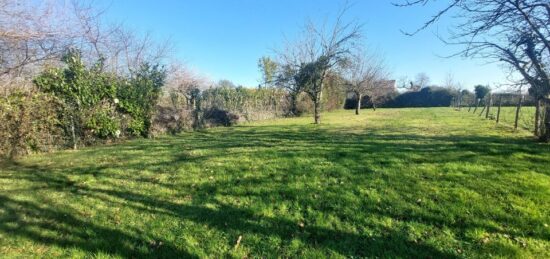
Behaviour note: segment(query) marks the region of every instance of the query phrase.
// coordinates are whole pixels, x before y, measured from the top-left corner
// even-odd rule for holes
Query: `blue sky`
[[[306,20],[322,21],[335,15],[344,2],[333,0],[189,0],[182,1],[173,0],[100,0],[99,4],[108,8],[107,15],[109,20],[123,22],[132,29],[144,32],[150,32],[159,39],[171,38],[175,45],[174,58],[181,60],[197,71],[206,75],[212,80],[228,79],[237,84],[248,86],[257,86],[260,77],[257,66],[257,60],[263,55],[273,55],[273,50],[281,46],[285,37],[291,39],[297,36]],[[437,5],[414,8],[400,8],[392,6],[390,0],[359,0],[352,3],[352,7],[347,14],[347,18],[356,20],[364,25],[364,40],[366,45],[383,53],[393,78],[398,79],[403,76],[413,77],[420,72],[428,73],[433,84],[443,83],[447,74],[452,73],[456,81],[460,81],[465,88],[471,89],[476,84],[491,84],[506,83],[505,75],[497,64],[486,64],[487,60],[474,60],[458,58],[449,59],[438,57],[453,54],[456,48],[444,44],[436,37],[435,33],[445,34],[451,21],[442,19],[438,25],[411,37],[401,33],[400,29],[412,31],[420,25],[437,10]]]

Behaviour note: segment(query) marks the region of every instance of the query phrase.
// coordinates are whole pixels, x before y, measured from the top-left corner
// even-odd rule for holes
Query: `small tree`
[[[476,85],[474,89],[475,97],[478,100],[483,100],[491,91],[489,87],[487,86],[480,85]]]
[[[269,57],[265,56],[258,60],[258,67],[260,72],[262,76],[262,80],[261,85],[262,83],[264,87],[267,87],[272,86],[275,81],[276,74],[277,68],[277,63]]]
[[[356,47],[359,39],[361,38],[361,26],[355,23],[343,23],[343,17],[347,9],[345,7],[338,15],[334,24],[330,29],[323,27],[318,27],[311,23],[306,26],[305,34],[305,39],[297,45],[299,51],[305,58],[298,64],[293,65],[297,68],[296,81],[302,90],[308,94],[312,101],[314,106],[314,124],[320,124],[321,120],[322,100],[323,88],[327,77],[330,71],[343,65],[350,56],[352,49]]]
[[[381,89],[384,85],[383,81],[387,74],[384,67],[383,61],[375,55],[369,55],[359,52],[350,59],[344,70],[343,76],[346,82],[344,84],[347,91],[353,93],[357,100],[355,112],[358,116],[361,108],[361,101],[364,96],[368,96],[373,103],[373,107],[375,107],[375,103]]]

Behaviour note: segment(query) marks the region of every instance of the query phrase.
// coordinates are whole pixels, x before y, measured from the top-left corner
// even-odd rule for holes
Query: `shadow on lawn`
[[[0,192],[0,233],[29,239],[41,244],[80,249],[92,253],[100,252],[127,257],[194,257],[183,247],[161,237],[131,229],[125,230],[99,225],[89,218],[57,203],[39,203],[13,198],[17,193],[50,190],[70,196],[78,196],[137,211],[162,215],[206,225],[230,236],[254,234],[266,237],[277,237],[283,240],[299,239],[309,247],[329,249],[345,256],[417,257],[452,258],[456,255],[410,239],[406,230],[397,230],[373,223],[353,221],[354,213],[371,214],[396,220],[420,222],[440,228],[449,227],[465,241],[464,231],[473,228],[481,228],[496,232],[503,231],[483,223],[481,215],[458,215],[453,219],[437,216],[438,212],[420,208],[414,201],[423,190],[416,189],[419,181],[430,181],[430,175],[420,179],[385,175],[377,172],[380,168],[391,167],[396,163],[441,165],[448,162],[483,163],[494,163],[494,169],[484,172],[485,177],[497,179],[500,174],[517,173],[507,163],[507,158],[519,153],[535,155],[532,159],[549,162],[550,148],[538,145],[527,139],[475,136],[452,136],[448,137],[395,134],[378,136],[376,132],[356,133],[307,127],[258,127],[236,127],[220,133],[206,132],[187,134],[181,137],[130,143],[119,146],[108,146],[80,151],[79,155],[86,157],[106,156],[124,162],[119,164],[101,165],[93,162],[70,166],[10,164],[0,171],[0,178],[33,183],[29,188]],[[120,177],[138,184],[151,183],[151,179],[140,175],[143,170],[167,174],[165,167],[177,168],[187,163],[202,164],[209,160],[220,156],[233,157],[256,157],[268,163],[276,158],[292,160],[297,157],[305,157],[344,166],[346,170],[323,172],[330,176],[360,185],[381,178],[386,182],[396,181],[400,187],[398,200],[403,206],[395,208],[391,200],[385,200],[380,204],[347,200],[343,194],[361,195],[351,187],[348,191],[337,185],[314,191],[306,188],[293,188],[292,183],[311,176],[313,164],[293,169],[292,165],[281,165],[280,170],[245,179],[240,177],[240,172],[232,172],[228,179],[202,183],[196,186],[176,184],[169,182],[152,182],[160,187],[193,195],[193,200],[188,204],[180,204],[157,196],[118,186],[109,189],[86,186],[68,177],[86,175],[116,181]],[[358,228],[369,228],[383,230],[381,234],[354,233],[306,223],[304,227],[298,227],[298,223],[284,218],[268,217],[248,208],[220,201],[216,196],[249,198],[268,204],[279,201],[291,201],[324,213],[351,220],[350,224],[362,224]],[[547,232],[534,232],[511,216],[494,219],[519,226],[518,232],[505,232],[514,236],[522,232],[530,236],[545,239],[550,238]],[[473,181],[454,184],[479,193],[486,192]],[[119,176],[109,172],[113,169],[124,169],[126,174]],[[195,150],[209,150],[207,154],[190,154]],[[151,156],[168,157],[159,161],[147,159]],[[251,252],[262,253],[278,251],[259,251],[255,245]],[[206,203],[214,204],[216,208],[206,207]],[[503,188],[511,188],[505,183],[500,183]],[[250,187],[236,190],[233,186]],[[542,222],[528,222],[536,225]]]

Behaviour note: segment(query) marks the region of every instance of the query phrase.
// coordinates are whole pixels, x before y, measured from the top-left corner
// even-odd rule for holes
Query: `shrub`
[[[217,108],[212,108],[205,111],[203,116],[203,120],[204,120],[206,125],[209,126],[216,126],[220,125],[227,126],[232,126],[236,124],[239,120],[239,115],[229,112],[230,111],[221,110]]]
[[[65,133],[71,140],[74,149],[77,147],[78,143],[83,141],[84,136],[89,132],[98,137],[103,138],[109,135],[113,130],[114,118],[104,118],[109,115],[98,106],[110,105],[115,99],[116,89],[118,81],[116,77],[102,72],[102,65],[100,61],[91,68],[86,67],[81,59],[79,52],[71,49],[62,59],[67,65],[65,68],[55,68],[47,69],[33,81],[40,91],[50,94],[59,100],[62,104],[62,110],[58,114],[58,118]],[[93,114],[93,111],[97,111],[104,114]]]
[[[155,107],[160,97],[161,92],[166,76],[166,70],[158,65],[143,64],[136,73],[132,76],[130,80],[123,83],[118,87],[116,95],[120,102],[118,107],[120,112],[130,115],[132,119],[127,128],[129,134],[136,136],[139,135],[146,137],[151,134],[152,119],[155,111]]]
[[[48,151],[54,148],[55,146],[63,143],[60,132],[57,126],[59,122],[57,119],[56,110],[60,108],[60,104],[53,98],[47,95],[34,92],[17,90],[0,99],[0,155],[10,159],[33,152],[40,151]]]

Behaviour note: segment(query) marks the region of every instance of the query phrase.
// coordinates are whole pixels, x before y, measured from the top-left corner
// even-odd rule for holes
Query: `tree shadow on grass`
[[[456,255],[424,243],[411,240],[407,232],[373,223],[364,223],[350,219],[350,224],[384,231],[374,235],[318,226],[307,221],[302,228],[297,222],[281,217],[268,217],[248,208],[221,201],[219,197],[249,198],[261,203],[297,202],[304,207],[310,207],[326,215],[339,216],[344,220],[354,216],[342,212],[343,209],[406,222],[418,222],[438,228],[449,227],[462,238],[465,231],[474,228],[502,231],[474,220],[449,219],[438,216],[437,211],[415,210],[414,196],[421,192],[417,185],[421,179],[393,176],[376,172],[380,168],[390,168],[399,162],[401,166],[424,164],[439,166],[449,163],[492,163],[494,168],[484,173],[491,180],[490,174],[502,174],[507,167],[507,158],[518,154],[529,154],[532,161],[539,163],[549,160],[550,148],[539,146],[526,139],[508,139],[492,136],[424,136],[409,134],[348,133],[321,129],[298,128],[287,127],[241,127],[222,133],[201,132],[155,141],[132,142],[121,146],[112,146],[83,150],[78,154],[84,157],[107,157],[121,162],[98,164],[94,161],[72,165],[17,164],[7,165],[0,172],[0,179],[31,182],[29,188],[0,191],[0,231],[7,235],[29,239],[41,244],[70,248],[75,247],[93,254],[99,252],[126,257],[191,257],[195,256],[171,241],[139,232],[100,225],[56,203],[43,204],[13,198],[17,193],[50,190],[72,196],[81,196],[115,206],[123,206],[150,214],[162,215],[206,225],[230,236],[253,235],[284,240],[298,239],[308,247],[326,249],[348,257],[417,257],[452,258]],[[258,172],[257,177],[242,179],[239,172],[232,172],[228,179],[205,182],[196,185],[158,181],[152,182],[141,174],[144,170],[167,175],[163,167],[176,168],[190,163],[200,165],[220,157],[233,158],[235,164],[241,157],[255,157],[267,163],[276,158],[290,163],[295,157],[306,157],[314,161],[324,161],[343,166],[348,171],[313,171],[314,164],[305,164],[303,168],[294,168],[290,165],[280,165],[278,171],[270,173]],[[336,186],[314,192],[303,187],[292,187],[293,181],[300,181],[302,175],[313,177],[312,172],[352,182],[359,185],[383,178],[389,185],[400,183],[399,197],[394,200],[405,203],[401,211],[384,208],[394,206],[388,199],[380,204],[360,203],[344,198],[342,194],[360,195],[351,186],[348,191]],[[172,202],[151,193],[142,193],[118,186],[103,188],[83,185],[72,177],[85,175],[114,181],[127,180],[134,185],[147,184],[193,195],[192,201],[184,204]],[[515,235],[524,231],[531,237],[549,239],[548,233],[529,233],[527,228],[511,218],[498,218],[494,221],[517,224],[520,232],[504,232]],[[481,192],[480,187],[470,183],[455,183],[465,189]],[[262,245],[248,248],[255,254],[261,254]],[[246,191],[235,190],[234,186],[250,186]],[[163,246],[151,245],[152,240],[163,241]],[[126,174],[113,174],[111,170],[124,170]],[[543,175],[550,173],[536,167]],[[198,154],[190,153],[197,150],[206,152]],[[164,159],[149,159],[160,155]],[[278,253],[278,249],[267,252]],[[435,181],[443,179],[424,179]]]
[[[184,250],[176,247],[160,238],[153,238],[134,234],[129,231],[124,231],[94,224],[80,219],[75,211],[64,210],[50,204],[37,204],[33,202],[13,199],[4,195],[0,195],[1,212],[0,217],[0,232],[6,235],[31,240],[39,244],[67,248],[76,248],[91,254],[102,253],[117,256],[139,258],[191,258],[195,257]]]

